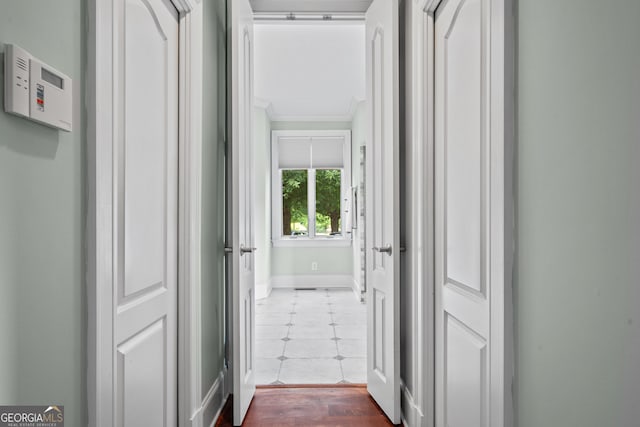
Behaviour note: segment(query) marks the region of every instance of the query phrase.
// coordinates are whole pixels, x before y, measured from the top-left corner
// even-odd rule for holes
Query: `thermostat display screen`
[[[63,79],[60,77],[49,71],[45,68],[43,67],[41,70],[41,78],[45,81],[59,88],[59,89],[63,89]]]

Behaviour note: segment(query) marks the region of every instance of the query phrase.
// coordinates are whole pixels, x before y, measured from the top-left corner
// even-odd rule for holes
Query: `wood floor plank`
[[[332,386],[295,386],[259,387],[256,391],[254,398],[243,423],[244,427],[347,427],[385,427],[393,425],[369,395],[364,385]],[[214,426],[219,427],[233,427],[233,406],[230,398]]]

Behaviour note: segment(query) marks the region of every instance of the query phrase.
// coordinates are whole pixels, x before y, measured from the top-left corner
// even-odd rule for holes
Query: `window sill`
[[[272,240],[273,247],[351,247],[351,240],[349,237],[331,238],[318,238],[312,239],[301,237],[296,238],[285,238]]]

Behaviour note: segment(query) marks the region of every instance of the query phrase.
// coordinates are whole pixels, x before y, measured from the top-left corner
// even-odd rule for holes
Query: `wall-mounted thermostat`
[[[5,111],[14,114],[36,121],[42,124],[70,132],[72,128],[72,81],[69,77],[35,58],[23,49],[14,44],[5,44]]]

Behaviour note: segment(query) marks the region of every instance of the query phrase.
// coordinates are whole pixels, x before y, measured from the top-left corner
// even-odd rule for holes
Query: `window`
[[[273,244],[296,245],[302,242],[322,244],[341,241],[347,243],[351,232],[345,225],[350,222],[350,154],[351,148],[349,131],[274,131],[272,135],[272,228]]]

